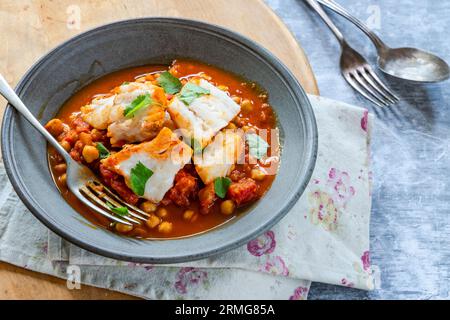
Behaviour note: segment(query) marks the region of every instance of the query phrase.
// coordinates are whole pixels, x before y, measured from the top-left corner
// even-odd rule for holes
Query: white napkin
[[[49,232],[36,220],[20,202],[8,183],[4,183],[0,195],[0,259],[30,269],[66,278],[65,268],[69,265],[76,265],[81,269],[81,282],[152,299],[170,298],[231,299],[306,299],[311,280],[369,290],[373,288],[373,275],[369,261],[369,230],[371,195],[371,177],[369,159],[371,118],[366,110],[321,97],[309,96],[316,116],[319,134],[319,147],[317,163],[311,180],[302,197],[287,216],[271,230],[244,246],[217,257],[181,264],[166,266],[141,265],[105,258],[77,247]],[[4,170],[0,167],[0,178],[5,180]]]

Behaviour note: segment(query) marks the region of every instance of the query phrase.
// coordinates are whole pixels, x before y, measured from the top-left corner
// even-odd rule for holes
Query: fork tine
[[[343,73],[344,77],[349,84],[357,91],[363,96],[370,101],[379,107],[383,107],[386,105],[381,104],[370,97],[367,93],[363,91],[357,83],[353,80],[349,74]]]
[[[89,182],[88,185],[90,188],[90,190],[94,192],[99,198],[104,199],[109,202],[113,205],[117,207],[120,207],[126,205],[126,202],[123,201],[103,185],[95,182]],[[128,210],[129,214],[134,217],[141,220],[145,221],[148,219],[144,217],[143,217],[137,213],[131,210]],[[100,186],[102,187],[104,191],[108,191],[109,192],[104,192],[97,190],[96,186]],[[146,217],[150,216],[148,214],[139,209],[137,210],[141,211]],[[135,209],[136,207],[129,205],[130,209],[136,210]]]
[[[390,104],[389,102],[385,100],[381,97],[375,92],[374,92],[373,88],[369,85],[361,78],[357,72],[349,74],[352,76],[356,83],[357,83],[365,89],[365,90],[368,94],[369,95],[377,101],[381,103],[381,104],[385,106],[389,106]]]
[[[89,189],[85,186],[84,186],[80,188],[80,191],[82,191],[88,199],[94,202],[100,206],[108,211],[110,211],[110,209],[106,204],[105,202],[104,202],[99,198]],[[142,223],[138,221],[127,216],[122,217],[122,220],[127,220],[130,222],[137,224],[141,224]],[[117,219],[113,219],[116,221],[117,221]]]
[[[396,102],[400,101],[400,99],[390,90],[389,89],[381,80],[372,69],[365,66],[364,68],[369,75],[386,91],[386,93],[390,95]]]
[[[112,197],[118,202],[127,207],[145,216],[146,217],[150,217],[151,215],[135,206],[128,203],[124,201],[106,186],[102,185],[102,186],[108,195]]]
[[[133,225],[129,222],[119,218],[117,216],[113,215],[93,204],[93,203],[86,199],[86,197],[77,190],[70,190],[76,195],[78,196],[76,197],[91,209],[101,215],[111,220],[127,225],[131,226]]]
[[[365,69],[364,68],[361,70],[359,70],[359,74],[369,83],[371,87],[377,91],[382,97],[390,102],[390,103],[395,104],[397,101],[384,92],[379,86],[379,85],[375,83],[373,79],[369,76]]]

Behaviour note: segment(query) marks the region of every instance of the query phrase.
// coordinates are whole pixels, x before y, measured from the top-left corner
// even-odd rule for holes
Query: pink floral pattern
[[[275,235],[273,231],[269,230],[267,232],[255,239],[250,241],[247,245],[247,248],[249,252],[253,255],[258,257],[263,255],[265,254],[269,254],[273,252],[276,246]]]
[[[350,177],[348,173],[344,171],[340,171],[335,168],[331,168],[328,175],[328,179],[327,184],[332,191],[332,195],[335,202],[339,205],[345,207],[346,203],[355,195],[355,191],[354,187],[350,185]]]
[[[289,271],[283,259],[279,256],[275,256],[274,258],[269,258],[266,262],[264,266],[262,267],[261,271],[275,275],[287,276],[289,275]]]
[[[368,110],[365,110],[363,114],[363,117],[361,119],[361,127],[363,131],[367,132],[368,122]]]
[[[365,271],[369,271],[370,269],[370,255],[369,251],[365,251],[361,257],[362,264]]]
[[[327,230],[330,231],[336,230],[338,221],[338,210],[335,205],[334,201],[328,193],[318,190],[309,194],[309,200],[312,205],[309,213],[312,224],[321,225]]]
[[[342,280],[341,278],[341,283],[342,285],[347,287],[352,288],[354,287],[354,283],[352,282],[351,282],[345,278],[343,278]]]
[[[191,267],[184,267],[179,270],[176,277],[176,281],[174,285],[176,291],[180,294],[186,294],[189,286],[197,286],[201,284],[205,284],[208,281],[207,272],[206,272],[197,268]]]
[[[294,292],[292,296],[290,296],[289,300],[306,300],[307,295],[308,291],[308,288],[300,286],[294,290]]]

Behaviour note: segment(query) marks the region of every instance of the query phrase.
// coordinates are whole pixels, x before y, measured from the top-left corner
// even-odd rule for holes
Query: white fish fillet
[[[197,98],[188,106],[181,101],[178,97],[174,97],[170,103],[168,109],[172,119],[179,128],[183,129],[183,135],[191,138],[194,137],[197,141],[201,143],[202,147],[206,146],[216,134],[230,122],[240,111],[240,106],[236,103],[223,91],[219,89],[204,79],[198,79],[191,81],[201,87],[210,91],[210,94],[201,96]]]
[[[161,88],[155,86],[149,82],[142,83],[138,82],[131,82],[122,85],[115,89],[113,95],[105,98],[102,97],[94,99],[91,104],[81,108],[83,121],[84,120],[96,129],[108,129],[108,135],[111,139],[111,144],[115,145],[120,141],[128,143],[145,141],[154,137],[162,127],[164,120],[164,116],[165,96]],[[138,96],[148,94],[158,103],[140,110],[131,119],[127,119],[124,115],[124,111]]]
[[[127,185],[131,187],[130,176],[131,178],[131,170],[140,162],[149,169],[153,171],[153,175],[150,177],[145,186],[145,191],[142,197],[155,203],[161,202],[165,194],[173,185],[175,176],[179,170],[183,168],[185,164],[189,163],[191,159],[193,151],[188,145],[183,142],[169,129],[165,127],[160,132],[152,141],[140,143],[141,144],[125,146],[121,151],[110,156],[102,162],[107,168],[123,176]]]
[[[214,141],[209,144],[203,151],[203,156],[194,155],[194,161],[196,170],[202,180],[206,184],[212,182],[219,177],[224,177],[230,174],[233,164],[235,164],[241,155],[244,149],[244,140],[242,135],[232,130],[224,130],[215,136]]]

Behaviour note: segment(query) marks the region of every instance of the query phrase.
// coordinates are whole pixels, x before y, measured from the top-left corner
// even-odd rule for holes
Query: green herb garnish
[[[214,189],[217,196],[223,199],[225,197],[229,187],[231,184],[231,179],[227,177],[219,177],[214,180]]]
[[[112,204],[108,202],[106,202],[107,206],[109,207],[111,211],[118,215],[122,217],[127,216],[129,214],[128,209],[127,207],[117,207]]]
[[[126,81],[121,84],[123,85],[127,85],[131,82]]]
[[[135,113],[141,109],[147,107],[152,104],[153,104],[153,100],[148,93],[144,95],[141,95],[134,99],[131,103],[124,111],[124,115],[126,118],[130,118],[134,117]]]
[[[191,139],[191,146],[193,150],[195,156],[202,153],[202,146],[200,142],[200,141],[193,137]]]
[[[181,91],[182,85],[181,81],[170,73],[170,72],[166,71],[161,74],[157,80],[158,84],[164,89],[166,93],[171,94],[175,94]]]
[[[102,143],[98,142],[97,144],[96,142],[96,147],[99,152],[99,155],[100,159],[104,159],[108,157],[109,157],[110,153],[109,151]]]
[[[210,91],[192,83],[188,82],[183,88],[180,93],[179,98],[185,105],[189,105],[197,98],[203,95],[210,94]]]
[[[134,193],[139,196],[143,196],[145,191],[145,187],[146,183],[153,174],[153,171],[148,168],[143,164],[139,161],[134,168],[131,169],[131,174],[130,178],[131,184],[131,188]]]
[[[258,135],[253,133],[254,134],[247,134],[246,136],[246,140],[249,147],[249,154],[258,159],[260,159],[265,156],[266,156],[269,145],[267,142]]]

